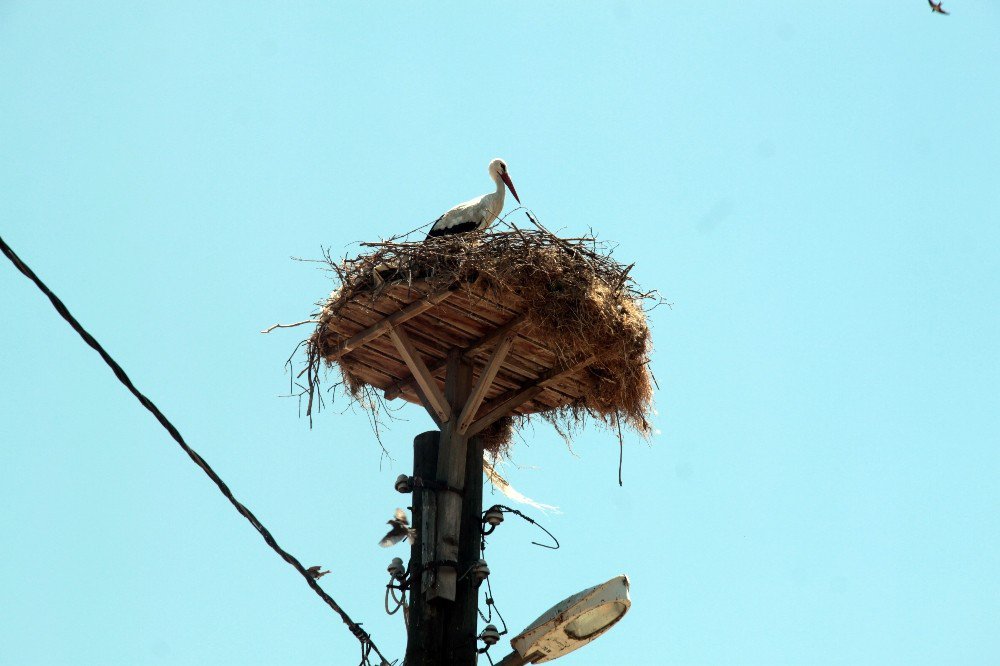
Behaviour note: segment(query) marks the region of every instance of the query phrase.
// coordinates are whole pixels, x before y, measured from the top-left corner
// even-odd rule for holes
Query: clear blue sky
[[[393,508],[406,502],[391,485],[410,466],[411,437],[432,423],[409,405],[386,438],[395,462],[384,462],[363,414],[326,410],[311,431],[287,392],[283,363],[304,330],[259,334],[270,323],[303,319],[331,288],[327,275],[291,259],[411,229],[491,186],[484,169],[492,156],[505,157],[522,199],[548,226],[612,239],[642,285],[661,290],[675,306],[654,311],[657,434],[648,445],[632,436],[625,449],[624,488],[618,488],[616,438],[593,427],[576,439],[574,456],[545,424],[525,433],[506,474],[526,495],[562,507],[563,514],[538,517],[564,544],[557,553],[532,547],[529,526],[505,523],[488,550],[497,604],[515,631],[561,597],[625,571],[633,580],[633,610],[617,628],[560,664],[983,664],[1000,653],[1000,522],[998,246],[1000,123],[1000,10],[993,2],[953,0],[951,17],[933,16],[924,0],[836,3],[773,2],[408,4],[256,3],[0,3],[0,233],[68,304],[292,553],[334,571],[321,582],[393,658],[403,656],[403,623],[381,610],[389,553],[375,545]],[[0,662],[14,664],[354,664],[356,642],[292,569],[278,559],[25,279],[4,262],[0,266]]]

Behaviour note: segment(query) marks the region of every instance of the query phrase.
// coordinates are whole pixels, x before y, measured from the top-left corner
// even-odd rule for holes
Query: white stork
[[[491,160],[487,171],[496,184],[495,191],[457,205],[438,218],[428,233],[427,238],[487,229],[498,218],[503,208],[505,195],[504,184],[508,188],[516,200],[520,202],[514,186],[509,176],[506,163],[500,158]]]

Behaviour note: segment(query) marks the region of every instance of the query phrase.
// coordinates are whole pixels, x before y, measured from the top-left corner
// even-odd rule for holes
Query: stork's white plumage
[[[498,158],[491,161],[487,171],[496,184],[496,190],[492,192],[455,206],[440,217],[434,224],[429,232],[427,237],[433,237],[486,229],[497,219],[502,211],[505,197],[504,185],[510,189],[512,195],[520,203],[517,193],[507,171],[507,164]]]

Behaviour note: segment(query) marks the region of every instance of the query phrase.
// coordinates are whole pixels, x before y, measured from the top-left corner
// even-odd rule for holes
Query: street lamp
[[[497,666],[520,666],[551,661],[585,645],[604,633],[622,618],[630,607],[628,576],[620,575],[602,584],[586,589],[563,600],[542,615],[511,641],[515,651],[503,659]]]

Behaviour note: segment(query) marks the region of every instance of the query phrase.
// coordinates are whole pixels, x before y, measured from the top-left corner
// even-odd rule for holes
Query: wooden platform
[[[505,294],[502,303],[473,284],[466,283],[435,291],[425,282],[384,286],[378,295],[361,294],[322,319],[324,357],[329,361],[338,360],[352,375],[383,391],[388,400],[399,398],[425,406],[440,425],[452,416],[443,397],[448,353],[455,349],[473,365],[473,394],[460,416],[459,430],[468,435],[476,434],[498,418],[508,414],[530,414],[552,410],[575,402],[596,389],[596,377],[587,370],[594,358],[561,359],[557,351],[558,340],[547,339],[524,323],[523,304],[515,294]]]

